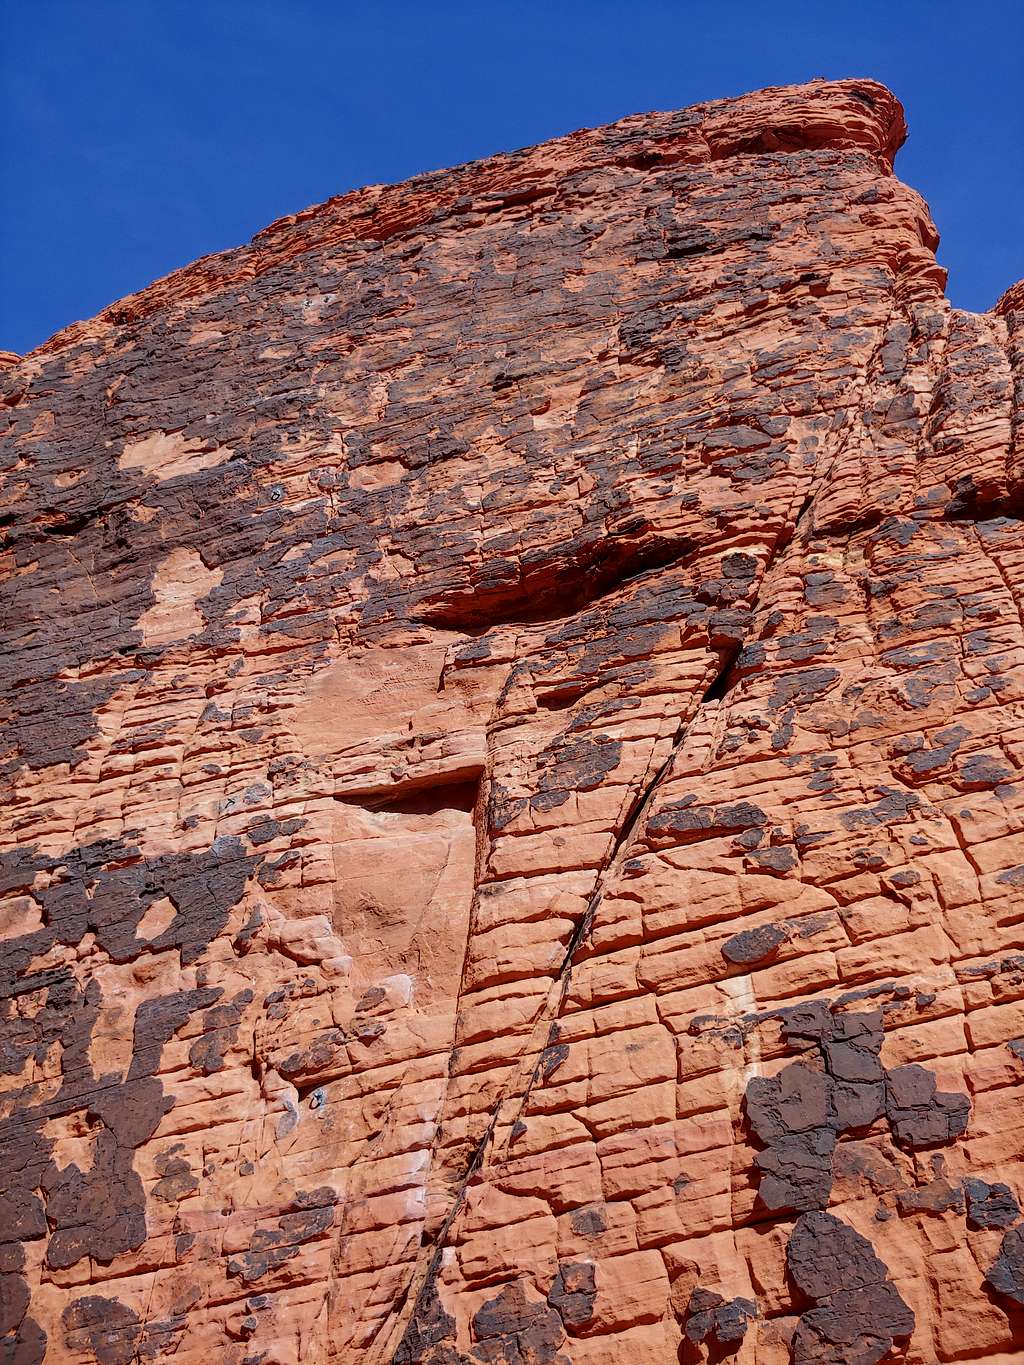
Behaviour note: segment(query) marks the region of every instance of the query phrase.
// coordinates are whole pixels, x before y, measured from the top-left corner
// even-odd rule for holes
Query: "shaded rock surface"
[[[621,123],[391,187],[372,187],[280,221],[241,249],[206,258],[0,366],[3,503],[0,1001],[0,1361],[259,1365],[678,1362],[1015,1361],[1024,1347],[1021,1228],[1024,1056],[1024,301],[1017,285],[985,316],[949,307],[927,206],[892,174],[905,123],[895,97],[868,80],[774,90]]]

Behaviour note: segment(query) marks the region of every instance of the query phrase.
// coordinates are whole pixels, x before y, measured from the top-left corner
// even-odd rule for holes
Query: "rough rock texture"
[[[899,104],[880,85],[851,81],[779,90],[623,123],[391,188],[369,188],[274,225],[247,247],[196,263],[24,357],[2,356],[5,778],[0,1038],[0,1361],[258,1365],[337,1362],[854,1362],[1018,1359],[1024,1344],[1024,787],[1024,302],[1019,285],[984,317],[949,308],[927,208],[891,171],[905,129]]]

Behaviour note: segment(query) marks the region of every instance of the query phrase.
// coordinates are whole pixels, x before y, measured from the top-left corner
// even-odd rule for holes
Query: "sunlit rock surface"
[[[310,209],[67,330],[26,358],[2,355],[5,776],[0,1037],[0,1299],[5,1361],[259,1365],[673,1362],[1012,1361],[1024,1350],[1024,787],[1024,302],[1018,285],[986,316],[949,307],[927,206],[891,172],[905,129],[899,103],[878,84],[850,81],[776,90],[623,123]]]

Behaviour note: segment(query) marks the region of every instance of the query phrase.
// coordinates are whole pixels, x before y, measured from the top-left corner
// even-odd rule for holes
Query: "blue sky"
[[[943,239],[939,258],[950,271],[949,295],[957,306],[984,311],[1024,270],[1024,5],[1021,0],[821,0],[817,3],[753,0],[586,0],[455,3],[438,0],[71,0],[3,0],[0,4],[0,168],[5,197],[0,220],[0,347],[21,351],[199,255],[239,244],[275,218],[366,183],[388,181],[532,143],[639,111],[674,108],[763,86],[826,76],[866,75],[890,84],[907,108],[911,136],[897,163],[898,174],[925,194]]]

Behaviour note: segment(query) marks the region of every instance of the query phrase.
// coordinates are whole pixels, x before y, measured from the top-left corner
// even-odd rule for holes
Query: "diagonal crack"
[[[588,905],[572,933],[557,974],[510,1079],[495,1106],[455,1192],[450,1207],[436,1235],[430,1257],[415,1271],[396,1311],[396,1322],[384,1341],[367,1355],[370,1362],[381,1362],[400,1331],[404,1335],[430,1291],[439,1270],[450,1230],[462,1209],[468,1189],[475,1175],[480,1171],[500,1125],[511,1133],[528,1100],[543,1067],[543,1053],[552,1022],[569,986],[575,958],[590,931],[603,897],[605,885],[625,860],[635,831],[641,824],[662,785],[705,702],[716,699],[718,687],[725,686],[739,652],[739,647],[717,660],[692,717],[678,725],[667,756],[641,786],[629,808],[599,872]],[[505,1111],[518,1089],[519,1099],[511,1120]],[[524,1078],[524,1061],[531,1056],[535,1059]]]
[[[543,1052],[549,1041],[552,1021],[565,998],[577,954],[588,938],[608,882],[625,860],[633,839],[704,706],[722,698],[729,690],[737,660],[747,637],[728,654],[721,654],[707,676],[692,716],[679,722],[665,759],[641,785],[602,864],[586,909],[569,939],[561,965],[514,1069],[495,1106],[455,1191],[450,1208],[438,1230],[429,1255],[422,1255],[389,1321],[381,1323],[383,1338],[373,1342],[366,1356],[369,1365],[382,1365],[393,1345],[392,1363],[398,1359],[401,1345],[429,1295],[440,1270],[451,1229],[463,1207],[471,1181],[483,1167],[493,1142],[499,1160],[496,1136],[501,1126],[510,1139],[544,1065]],[[814,504],[849,449],[855,433],[857,416],[863,413],[865,396],[878,365],[891,318],[891,312],[864,367],[863,377],[847,410],[854,420],[847,422],[832,455],[793,508],[766,561],[750,606],[754,613],[775,566],[788,547],[808,528],[813,533]],[[509,1105],[518,1092],[514,1116],[509,1118]]]

